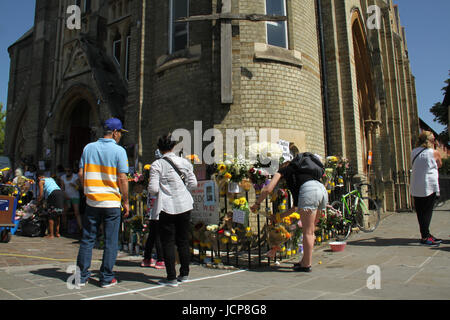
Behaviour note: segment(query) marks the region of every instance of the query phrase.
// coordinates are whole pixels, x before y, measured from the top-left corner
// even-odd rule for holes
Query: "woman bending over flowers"
[[[264,188],[256,202],[251,208],[252,212],[258,212],[261,202],[273,191],[283,177],[286,181],[287,185],[293,196],[295,206],[289,210],[281,214],[277,214],[275,219],[279,222],[285,217],[289,216],[295,212],[299,212],[303,230],[303,246],[304,252],[302,260],[298,264],[294,264],[294,271],[301,272],[311,272],[312,256],[315,238],[314,231],[317,221],[316,217],[319,210],[325,210],[328,200],[328,194],[323,184],[312,176],[308,174],[298,172],[290,162],[286,162],[274,176],[270,183]],[[321,159],[316,155],[317,158]]]

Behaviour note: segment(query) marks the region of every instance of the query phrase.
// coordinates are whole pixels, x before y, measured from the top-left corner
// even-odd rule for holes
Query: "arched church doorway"
[[[68,135],[69,139],[68,144],[68,163],[71,167],[77,165],[81,157],[84,148],[87,144],[91,142],[90,115],[91,107],[87,100],[81,99],[75,103],[69,119]]]

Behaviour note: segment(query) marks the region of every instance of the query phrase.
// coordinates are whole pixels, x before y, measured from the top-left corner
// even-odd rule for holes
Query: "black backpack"
[[[290,166],[299,174],[308,174],[312,176],[316,180],[320,181],[325,173],[325,168],[321,161],[315,156],[312,153],[307,152],[303,153],[300,153],[291,161]]]

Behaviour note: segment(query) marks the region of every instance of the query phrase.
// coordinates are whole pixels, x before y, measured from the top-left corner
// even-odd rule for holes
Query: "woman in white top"
[[[69,207],[72,206],[77,223],[78,227],[78,233],[81,234],[82,226],[79,207],[80,207],[80,195],[79,190],[81,186],[78,175],[74,173],[70,167],[65,167],[65,174],[60,177],[61,181],[61,188],[65,193],[66,199],[64,209],[65,213],[67,214]],[[65,219],[68,218],[64,215]]]
[[[160,284],[176,287],[179,282],[187,281],[189,273],[190,256],[189,241],[189,237],[191,214],[193,207],[193,199],[188,189],[193,188],[197,186],[197,180],[193,170],[192,164],[187,160],[177,156],[173,152],[176,142],[172,141],[171,133],[159,138],[157,145],[162,154],[162,158],[155,161],[151,166],[149,188],[149,193],[157,196],[152,213],[152,220],[159,220],[160,235],[163,249],[164,260],[167,274],[167,279],[161,280]],[[175,263],[175,244],[176,244],[181,265],[179,277],[176,276]],[[184,177],[184,182],[180,175],[181,173]]]
[[[435,138],[432,132],[424,131],[419,136],[418,147],[413,150],[411,154],[412,165],[411,186],[410,184],[411,194],[413,197],[421,234],[421,244],[428,245],[438,245],[441,241],[430,234],[429,228],[431,221],[433,210],[433,206],[440,191],[439,186],[439,175],[438,170],[442,164],[440,155],[437,151],[433,149]]]

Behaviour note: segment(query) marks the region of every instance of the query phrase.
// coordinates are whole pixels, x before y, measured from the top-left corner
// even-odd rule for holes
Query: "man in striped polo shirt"
[[[123,133],[128,131],[124,130],[119,119],[113,118],[105,121],[104,128],[104,137],[93,143],[88,144],[84,149],[80,162],[79,178],[83,186],[87,204],[83,221],[83,233],[77,260],[77,265],[80,270],[80,286],[85,286],[90,276],[89,270],[92,258],[92,250],[95,244],[98,229],[103,222],[104,228],[105,245],[100,274],[101,286],[105,288],[118,284],[113,272],[118,250],[118,239],[121,216],[121,204],[124,210],[124,218],[129,216],[128,182],[127,175],[129,170],[127,157],[125,149],[118,145]]]

